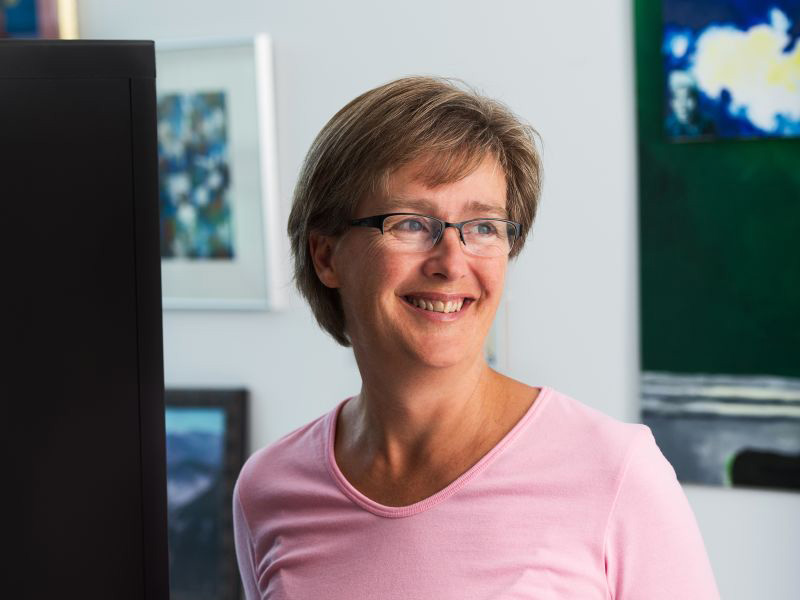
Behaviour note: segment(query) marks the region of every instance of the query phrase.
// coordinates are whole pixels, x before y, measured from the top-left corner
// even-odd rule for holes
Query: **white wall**
[[[511,322],[508,373],[531,384],[549,384],[621,420],[637,420],[638,336],[636,246],[635,151],[631,0],[563,2],[530,1],[418,0],[390,3],[362,0],[321,1],[213,0],[80,0],[80,27],[84,38],[176,39],[247,35],[264,30],[274,38],[281,198],[284,219],[302,158],[317,131],[337,109],[360,92],[404,74],[438,74],[462,78],[509,104],[543,135],[546,183],[541,211],[526,250],[512,268],[507,299]],[[320,415],[360,386],[352,356],[320,332],[302,301],[292,294],[289,310],[279,313],[166,313],[164,317],[165,364],[167,385],[243,385],[252,393],[251,445],[257,448]],[[699,522],[723,599],[800,599],[800,503],[794,494],[684,486]]]

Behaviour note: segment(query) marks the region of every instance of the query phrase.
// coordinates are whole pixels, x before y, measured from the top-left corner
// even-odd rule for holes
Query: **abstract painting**
[[[641,416],[683,483],[800,491],[800,252],[798,245],[800,226],[800,140],[796,129],[800,96],[800,81],[796,77],[799,0],[774,2],[635,0],[635,24],[638,157],[641,386]],[[760,62],[751,61],[746,53],[731,63],[722,50],[701,58],[708,48],[727,48],[735,40],[762,40],[766,55],[788,59],[790,100],[770,88],[760,95],[737,83],[745,79],[759,85]],[[669,98],[676,100],[676,85],[690,82],[679,103],[693,97],[697,112],[679,107],[669,123]],[[706,67],[714,56],[721,60],[719,87],[710,86]],[[771,81],[782,81],[786,71],[774,65]],[[766,52],[780,46],[780,55]],[[693,139],[704,143],[674,143]]]
[[[225,92],[220,91],[180,94],[164,94],[158,98],[158,124],[159,186],[162,258],[217,259],[234,259],[233,224],[231,216],[229,147]]]
[[[238,600],[240,586],[232,532],[232,498],[233,486],[244,461],[245,445],[245,406],[247,394],[245,390],[188,390],[166,389],[166,404],[167,478],[170,597],[174,600]]]
[[[780,136],[800,136],[800,0],[662,0],[662,49],[664,72],[665,133],[674,141],[692,141],[705,139]]]

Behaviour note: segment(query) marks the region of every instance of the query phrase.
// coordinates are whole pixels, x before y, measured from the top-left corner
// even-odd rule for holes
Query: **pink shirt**
[[[505,437],[462,476],[434,495],[407,507],[387,507],[365,497],[344,478],[335,461],[333,450],[336,417],[342,405],[251,456],[239,476],[233,499],[234,525],[238,561],[247,599],[402,600],[534,599],[701,600],[720,598],[693,512],[669,462],[663,457],[647,425],[622,423],[546,386],[531,408]]]

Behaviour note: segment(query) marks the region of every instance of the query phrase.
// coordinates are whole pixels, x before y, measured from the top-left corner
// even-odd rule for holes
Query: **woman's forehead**
[[[436,187],[457,182],[478,171],[485,175],[505,178],[505,172],[496,156],[491,153],[475,151],[459,153],[455,152],[427,153],[391,169],[384,179],[386,185],[402,185],[412,183],[422,184],[431,187]]]
[[[493,156],[486,156],[475,166],[464,172],[455,172],[454,180],[431,184],[425,161],[421,159],[407,164],[390,173],[384,180],[383,190],[360,204],[362,208],[384,212],[399,212],[404,211],[435,215],[443,210],[455,210],[459,212],[488,216],[507,217],[505,172]]]

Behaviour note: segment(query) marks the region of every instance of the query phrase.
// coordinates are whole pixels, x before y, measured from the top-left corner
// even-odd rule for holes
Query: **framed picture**
[[[282,227],[279,217],[271,43],[264,33],[251,38],[195,42],[156,42],[159,176],[163,305],[165,309],[277,309],[285,302],[279,241]]]
[[[171,600],[238,600],[241,586],[235,554],[232,519],[232,494],[235,481],[245,460],[246,442],[247,390],[241,389],[167,389],[165,395],[165,414],[167,449],[167,478],[170,596]]]
[[[55,39],[78,39],[77,0],[0,0],[0,38],[32,38]]]

